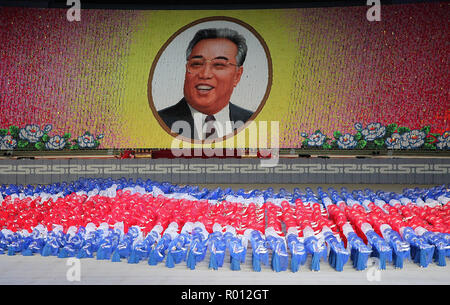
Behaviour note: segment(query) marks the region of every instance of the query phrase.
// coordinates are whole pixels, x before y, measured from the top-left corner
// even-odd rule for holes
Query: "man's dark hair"
[[[245,60],[247,52],[247,46],[245,38],[236,31],[231,29],[225,28],[210,28],[208,29],[203,29],[198,31],[190,42],[186,51],[186,59],[188,60],[194,46],[200,41],[206,39],[224,38],[229,40],[236,44],[238,51],[236,57],[236,61],[238,66],[242,66]]]

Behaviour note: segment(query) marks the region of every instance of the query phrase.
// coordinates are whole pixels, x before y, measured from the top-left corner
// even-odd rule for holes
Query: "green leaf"
[[[50,137],[49,138],[48,134],[44,134],[41,139],[43,139],[41,140],[45,143],[49,141]]]
[[[357,141],[361,140],[362,136],[361,132],[358,131],[354,136],[355,140]]]
[[[384,144],[385,143],[383,139],[375,139],[374,142],[378,147],[382,147]]]
[[[342,133],[339,131],[335,131],[333,134],[333,137],[336,139],[340,139],[338,138],[342,136]]]
[[[302,146],[304,147],[308,146],[308,139],[306,139],[302,141]]]
[[[433,136],[437,138],[438,137],[442,135],[438,133],[430,133],[429,135]]]
[[[14,126],[10,126],[9,129],[10,134],[14,137],[16,137],[18,134],[20,129],[19,128],[19,127],[12,125]]]
[[[314,132],[316,133],[321,133],[320,129],[319,129]]]
[[[431,127],[429,126],[425,126],[420,130],[424,132],[428,135],[431,129]]]
[[[398,131],[400,134],[411,131],[411,129],[407,127],[400,127],[399,126]]]
[[[436,148],[435,144],[427,143],[425,143],[423,147],[426,149],[429,149],[436,150]]]
[[[29,142],[25,140],[19,140],[17,145],[18,145],[19,148],[26,148],[24,147],[28,146]]]
[[[361,149],[365,148],[367,144],[367,141],[363,140],[359,140],[357,145],[356,148]]]
[[[398,125],[394,123],[392,124],[387,125],[386,130],[387,132],[392,133],[398,128]]]
[[[72,150],[76,150],[79,149],[79,145],[77,144],[70,146],[71,151]]]
[[[8,129],[0,129],[0,136],[6,136],[8,132]]]
[[[45,144],[41,142],[36,142],[38,143],[34,143],[36,144],[34,145],[37,150],[43,150],[45,148]]]
[[[373,142],[375,141],[368,141],[367,143],[366,141],[366,145],[365,148],[368,149],[376,149],[379,147]]]
[[[69,140],[71,136],[71,134],[69,133],[65,133],[63,136],[63,137],[65,140]]]
[[[330,149],[333,147],[328,143],[324,143],[322,146],[323,149]]]
[[[432,143],[436,141],[436,140],[435,138],[431,136],[427,136],[425,139],[425,142],[428,143]]]

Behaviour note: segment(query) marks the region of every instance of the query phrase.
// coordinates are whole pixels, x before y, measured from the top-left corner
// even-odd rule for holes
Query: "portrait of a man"
[[[175,104],[158,111],[160,117],[172,131],[174,126],[184,126],[186,130],[173,130],[177,132],[196,140],[207,140],[219,138],[231,133],[250,119],[254,112],[234,104],[230,99],[234,90],[239,84],[244,69],[243,65],[247,55],[247,46],[245,38],[236,31],[228,28],[208,28],[198,30],[186,48],[186,61],[183,92],[184,96]],[[179,125],[175,122],[185,123]]]

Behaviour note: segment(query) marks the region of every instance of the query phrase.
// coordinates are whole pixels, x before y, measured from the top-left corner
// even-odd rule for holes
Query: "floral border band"
[[[58,150],[69,149],[73,150],[82,149],[95,149],[99,147],[103,135],[101,134],[95,137],[87,131],[82,135],[74,139],[71,139],[71,133],[65,133],[62,135],[49,135],[49,133],[54,127],[50,124],[49,124],[42,128],[36,124],[29,124],[22,128],[15,126],[11,126],[5,129],[0,129],[0,150]]]
[[[450,149],[450,131],[446,131],[441,134],[437,133],[430,133],[430,126],[426,126],[420,129],[411,129],[407,127],[399,127],[396,123],[385,126],[376,122],[368,124],[365,129],[361,123],[356,123],[354,126],[356,130],[355,134],[347,133],[343,134],[339,131],[335,131],[332,138],[330,138],[317,129],[313,134],[302,133],[301,136],[305,139],[301,142],[303,148],[343,149],[404,149],[441,150]]]
[[[420,129],[411,129],[407,127],[399,127],[396,123],[385,126],[376,122],[368,124],[365,128],[360,122],[354,125],[356,132],[352,134],[348,133],[343,134],[339,131],[335,131],[332,139],[317,129],[313,134],[302,133],[301,135],[304,139],[302,142],[302,148],[340,149],[346,150],[351,149],[363,149],[372,150],[376,149],[407,150],[413,149],[417,150],[446,150],[450,149],[450,131],[446,131],[442,133],[430,133],[430,126],[426,126]],[[5,129],[0,129],[0,150],[59,150],[68,149],[72,150],[83,149],[95,149],[99,147],[100,141],[104,136],[100,134],[96,136],[87,131],[83,134],[71,140],[71,133],[65,133],[62,135],[49,135],[53,127],[50,123],[42,128],[36,124],[29,124],[22,128],[15,126],[11,126]]]

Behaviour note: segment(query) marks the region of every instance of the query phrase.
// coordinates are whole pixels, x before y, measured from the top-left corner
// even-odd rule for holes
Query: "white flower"
[[[35,143],[39,141],[42,136],[44,135],[44,131],[42,131],[38,125],[28,125],[24,128],[20,129],[19,134],[20,139],[22,139],[26,140],[31,143]]]
[[[402,136],[402,144],[403,148],[418,148],[424,145],[426,136],[425,132],[418,130],[411,130],[413,131],[405,132]]]
[[[380,138],[384,136],[386,131],[386,128],[379,123],[370,123],[372,124],[368,124],[366,128],[361,131],[361,133],[364,137],[366,141],[372,141],[378,138]]]
[[[401,142],[402,138],[400,134],[398,133],[394,133],[384,141],[388,149],[401,149],[402,147]]]
[[[95,138],[91,135],[89,133],[85,133],[84,135],[78,137],[77,141],[80,148],[93,148],[95,145]]]
[[[336,141],[339,148],[346,149],[351,149],[355,147],[356,147],[357,143],[353,135],[347,133],[343,135],[339,137],[340,138]]]
[[[7,135],[2,138],[0,136],[0,150],[11,150],[17,147],[17,141],[14,139],[13,139],[11,135]]]
[[[355,123],[354,126],[357,131],[361,131],[363,128],[361,123]]]
[[[438,137],[437,136],[438,143],[437,141],[436,147],[439,149],[450,149],[450,131],[447,131]]]
[[[66,141],[64,138],[57,135],[55,136],[50,138],[48,142],[45,143],[46,148],[50,150],[58,150],[63,149],[66,143]]]
[[[316,132],[308,137],[308,145],[311,146],[322,146],[324,143],[326,136],[320,132]]]
[[[43,131],[48,133],[49,132],[52,130],[52,126],[53,125],[49,124],[45,126],[43,130]]]

